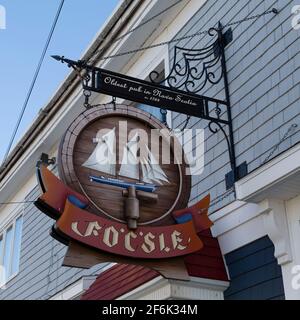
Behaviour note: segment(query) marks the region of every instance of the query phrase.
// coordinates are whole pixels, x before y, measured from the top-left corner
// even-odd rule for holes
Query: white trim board
[[[223,292],[229,287],[229,282],[214,280],[192,277],[190,281],[169,280],[159,276],[158,277],[125,294],[116,299],[117,300],[191,300],[224,300]]]
[[[300,184],[297,188],[298,183],[295,182],[300,180],[300,144],[298,144],[248,175],[235,184],[238,200],[249,201],[257,203],[267,198],[272,198],[272,197],[283,200],[288,200],[300,194]],[[289,190],[288,186],[290,184],[294,186]]]
[[[214,224],[212,227],[212,232],[213,236],[218,238],[219,243],[222,254],[224,255],[237,249],[266,235],[266,231],[263,224],[262,214],[264,210],[259,205],[240,201],[235,201],[214,213],[210,217]]]

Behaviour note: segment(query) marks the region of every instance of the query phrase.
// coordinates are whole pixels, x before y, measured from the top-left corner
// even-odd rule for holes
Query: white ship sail
[[[123,150],[123,156],[119,173],[120,176],[142,181],[142,182],[150,184],[157,184],[161,185],[165,182],[169,184],[169,180],[152,153],[146,144],[146,149],[147,153],[145,158],[139,160],[137,155],[139,148],[139,136],[137,132],[134,137],[127,143]],[[115,143],[116,139],[115,132],[115,128],[100,138],[93,139],[98,142],[98,143],[95,149],[87,161],[82,164],[82,166],[105,173],[112,175],[116,175],[116,164]],[[140,170],[140,165],[141,167],[141,173]]]
[[[130,178],[134,179],[139,180],[139,165],[137,157],[138,147],[138,135],[136,132],[136,135],[128,142],[124,148],[123,153],[123,158],[121,164],[122,164],[120,170],[119,175]]]
[[[147,154],[148,158],[144,158],[141,164],[143,177],[142,178],[143,182],[148,183],[152,183],[154,182],[158,184],[162,184],[162,182],[166,182],[169,183],[169,181],[166,175],[162,169],[157,162],[154,156],[147,146],[146,145],[147,150]]]
[[[87,168],[95,170],[112,175],[116,175],[116,164],[115,143],[116,139],[115,134],[115,128],[114,128],[100,138],[93,139],[98,143],[96,147],[90,157],[81,165]]]

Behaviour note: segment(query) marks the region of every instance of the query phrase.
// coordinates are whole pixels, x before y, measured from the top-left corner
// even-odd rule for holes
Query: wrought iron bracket
[[[212,134],[220,133],[224,135],[227,144],[231,168],[231,172],[226,175],[226,187],[231,188],[237,180],[243,177],[247,172],[246,163],[237,168],[236,161],[232,121],[230,95],[225,54],[225,47],[232,41],[233,37],[231,28],[224,32],[220,22],[217,28],[211,28],[208,33],[211,39],[206,47],[201,49],[191,49],[175,46],[173,62],[169,75],[163,80],[159,77],[159,73],[155,71],[151,72],[149,76],[150,81],[142,80],[92,66],[81,60],[75,61],[58,56],[52,56],[56,60],[66,63],[76,71],[81,77],[84,90],[107,94],[111,96],[146,104],[166,110],[169,110],[203,119],[208,121],[208,128]],[[215,90],[217,96],[222,94],[222,98],[212,98],[202,93]],[[84,102],[88,105],[88,101]]]
[[[174,47],[173,62],[169,75],[164,79],[159,81],[166,84],[173,89],[184,90],[190,93],[199,95],[206,90],[209,85],[218,86],[223,80],[224,99],[217,102],[211,98],[203,97],[205,105],[206,116],[200,117],[209,121],[208,128],[212,134],[216,134],[220,132],[224,135],[227,144],[231,168],[231,172],[228,173],[225,178],[227,190],[231,188],[237,180],[243,177],[247,174],[247,165],[245,162],[237,168],[234,144],[234,139],[232,123],[231,106],[230,96],[225,53],[225,49],[233,39],[233,33],[230,27],[225,33],[221,24],[219,21],[218,28],[211,28],[208,33],[212,37],[217,37],[211,44],[204,48],[198,49],[188,49],[177,46]],[[159,77],[159,72],[153,71],[149,77],[151,82],[155,82]],[[211,108],[212,104],[215,107]]]

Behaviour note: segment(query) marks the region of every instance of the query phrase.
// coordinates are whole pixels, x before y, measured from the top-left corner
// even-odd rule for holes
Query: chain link
[[[262,164],[264,164],[270,160],[270,159],[277,150],[279,147],[290,135],[298,126],[297,124],[292,124],[282,138],[273,148],[270,153],[267,157],[263,162]]]
[[[94,106],[90,105],[89,101],[91,94],[92,94],[90,90],[84,90],[83,93],[84,97],[85,97],[84,106],[86,109],[90,109]]]
[[[216,206],[216,205],[229,197],[230,195],[235,193],[235,189],[234,187],[228,190],[223,194],[216,198],[211,202],[210,207]]]
[[[100,61],[104,61],[109,59],[123,56],[139,52],[144,51],[162,46],[167,45],[172,43],[181,41],[187,39],[194,38],[192,37],[198,36],[202,34],[208,34],[209,31],[203,31],[192,34],[174,39],[168,41],[162,42],[155,44],[131,50],[117,54],[109,56],[104,57],[98,60]]]
[[[154,15],[140,24],[136,27],[130,30],[124,34],[116,38],[110,45],[114,43],[116,43],[123,39],[130,34],[139,29],[150,22],[151,22],[155,19],[168,11],[184,0],[180,0],[175,3],[171,5],[165,9],[158,13]],[[87,61],[87,63],[89,62],[93,64],[105,50],[105,48],[102,48],[94,53]]]
[[[199,210],[199,214],[207,212],[209,209],[215,206],[219,203],[226,199],[233,194],[235,194],[235,189],[233,186],[232,188],[228,190],[223,194],[217,197],[213,200],[210,203],[210,205]]]
[[[98,61],[104,61],[112,58],[119,57],[139,52],[147,50],[161,46],[167,45],[175,42],[179,42],[183,40],[189,39],[200,35],[209,34],[209,33],[211,29],[207,30],[201,31],[195,33],[177,38],[167,41],[139,48],[113,55],[104,57],[99,59]],[[223,28],[249,21],[257,19],[265,15],[272,14],[270,13],[277,14],[278,10],[274,8],[274,9],[265,12],[261,14],[259,14],[230,23],[227,24],[223,26]],[[95,62],[95,58],[94,61],[92,62]]]
[[[276,14],[278,14],[278,10],[274,8],[273,9],[265,12],[261,14],[259,14],[246,18],[230,23],[227,24],[223,27],[228,27],[239,24],[245,22],[257,19],[265,15],[273,13]]]

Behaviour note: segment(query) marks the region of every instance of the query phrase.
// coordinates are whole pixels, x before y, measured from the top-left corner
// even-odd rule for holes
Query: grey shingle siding
[[[216,26],[219,20],[224,24],[257,14],[274,7],[280,10],[280,14],[276,16],[270,15],[233,27],[233,41],[226,49],[226,56],[231,97],[235,145],[238,165],[247,160],[250,172],[259,167],[272,149],[293,123],[300,125],[300,115],[298,101],[300,90],[300,33],[291,28],[291,9],[294,3],[286,0],[267,0],[263,1],[253,0],[236,0],[228,1],[216,0],[206,2],[199,12],[195,13],[187,24],[176,37],[187,35]],[[84,275],[98,274],[103,266],[98,266],[89,270],[61,267],[66,247],[50,237],[49,233],[53,221],[35,208],[33,204],[25,204],[24,214],[20,267],[19,274],[7,284],[6,290],[0,290],[0,299],[47,299]],[[205,150],[205,172],[200,176],[192,177],[191,201],[194,202],[210,192],[213,199],[225,192],[224,176],[230,169],[226,143],[221,133],[213,135],[209,133],[206,122],[192,117],[188,127],[205,128]],[[182,41],[176,45],[190,48],[202,48],[210,38],[206,35]],[[299,127],[292,136],[282,143],[274,156],[299,142],[300,136]],[[223,99],[223,93],[221,84],[214,87],[206,88],[203,94]],[[173,127],[181,127],[185,121],[185,116],[173,113]],[[211,212],[234,200],[232,196],[214,206]],[[28,195],[27,200],[35,200],[40,193],[37,187]],[[276,272],[275,288],[280,286],[279,270],[268,269],[268,273]],[[234,254],[225,257],[228,264]],[[172,45],[170,51],[170,64],[173,57]],[[238,267],[236,273],[241,271],[243,266]],[[275,298],[279,298],[283,295],[279,292]],[[266,249],[269,255],[272,249]],[[244,294],[252,294],[245,290]],[[249,282],[245,286],[252,286]],[[233,268],[230,272],[234,274]]]
[[[298,124],[298,128],[279,147],[272,157],[274,157],[299,142],[300,134],[300,110],[298,102],[300,91],[300,55],[300,35],[291,27],[293,1],[281,0],[276,1],[272,0],[260,1],[254,0],[226,1],[207,1],[203,7],[197,12],[176,37],[187,35],[216,26],[219,20],[225,25],[228,23],[261,13],[274,7],[281,11],[278,15],[267,15],[256,20],[233,26],[233,41],[226,47],[226,55],[232,110],[236,156],[238,165],[247,160],[250,172],[261,166],[273,148],[280,140],[292,124]],[[225,140],[221,134],[213,135],[209,132],[206,121],[200,121],[193,118],[189,127],[206,127],[205,132],[206,145],[205,162],[206,166],[203,174],[193,179],[193,188],[191,201],[196,201],[209,192],[213,199],[225,192],[224,174],[230,171],[229,160]],[[175,45],[198,48],[204,47],[210,36],[206,35],[183,41]],[[208,96],[221,97],[222,91],[219,85],[214,88],[206,88],[202,93]],[[173,127],[179,127],[185,122],[185,116],[173,113]],[[232,196],[212,208],[211,212],[233,200]],[[170,57],[173,58],[173,44],[170,48]]]
[[[62,267],[62,262],[67,248],[49,236],[49,232],[54,222],[44,214],[35,208],[33,204],[26,204],[24,207],[21,253],[20,264],[20,269],[17,276],[7,283],[5,290],[0,290],[0,300],[9,299],[43,299],[47,299],[85,275],[93,275],[98,274],[104,265],[95,266],[89,270],[85,270],[74,268]],[[28,196],[26,200],[33,201],[39,196],[39,189],[37,186]]]

